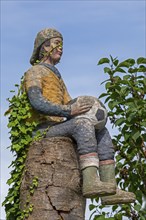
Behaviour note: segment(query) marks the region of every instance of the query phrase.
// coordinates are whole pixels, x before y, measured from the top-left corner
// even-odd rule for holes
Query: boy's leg
[[[99,161],[97,153],[97,143],[95,135],[95,129],[91,122],[87,119],[85,118],[79,119],[72,119],[63,123],[61,123],[50,128],[46,135],[46,137],[59,136],[66,136],[74,138],[77,143],[77,147],[79,155],[80,163],[80,167],[82,171],[83,181],[83,188],[82,186],[83,195],[88,198],[95,197],[103,195],[110,195],[115,193],[115,188],[114,184],[106,184],[106,186],[101,182],[97,174],[97,170],[99,166]]]
[[[95,131],[94,127],[90,121],[88,120],[90,119],[82,118],[78,119],[74,118],[74,119],[69,120],[62,123],[57,124],[49,128],[48,132],[46,133],[46,137],[57,136],[64,136],[73,138],[77,143],[78,151],[79,155],[85,155],[83,154],[93,153],[93,152],[97,154],[97,143],[95,135]]]
[[[105,127],[101,132],[96,131],[97,142],[98,144],[98,153],[100,162],[99,163],[99,167],[100,179],[105,183],[114,183],[116,187],[116,185],[114,161],[114,150],[112,142],[112,140],[108,131]],[[117,204],[130,203],[135,201],[135,196],[134,194],[130,192],[126,192],[117,188],[116,193],[115,195],[107,196],[103,196],[101,199],[103,205],[112,205]]]
[[[102,131],[95,130],[97,142],[97,145],[98,153],[100,164],[109,163],[114,163],[114,155],[115,153],[111,137],[106,127],[101,130]]]

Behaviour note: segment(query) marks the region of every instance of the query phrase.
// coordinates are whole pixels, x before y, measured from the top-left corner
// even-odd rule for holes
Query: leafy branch
[[[116,167],[117,181],[120,187],[124,189],[128,189],[136,194],[136,201],[133,207],[132,204],[117,206],[112,206],[112,217],[108,218],[109,219],[113,219],[122,220],[122,217],[125,216],[133,220],[144,220],[146,216],[146,211],[142,208],[144,199],[146,195],[146,80],[145,76],[146,70],[146,58],[140,57],[136,60],[130,58],[125,60],[121,62],[116,58],[111,57],[107,58],[103,58],[99,60],[98,65],[107,65],[104,68],[104,73],[108,75],[109,78],[103,82],[105,85],[106,93],[101,94],[99,98],[105,98],[105,103],[107,103],[109,108],[109,117],[112,124],[119,131],[117,135],[115,135],[113,139],[113,143],[115,147],[116,155],[115,157],[116,161]],[[101,219],[107,219],[107,212],[103,211],[101,216],[94,216],[94,220]],[[93,210],[101,209],[98,203],[95,207],[92,206]]]

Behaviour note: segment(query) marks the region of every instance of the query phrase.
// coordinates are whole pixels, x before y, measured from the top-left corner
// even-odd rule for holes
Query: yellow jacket
[[[37,87],[41,89],[43,97],[47,100],[55,104],[62,105],[66,105],[71,99],[71,98],[67,90],[64,82],[62,78],[61,77],[59,78],[52,70],[45,66],[41,65],[36,65],[32,67],[25,73],[24,80],[24,89],[26,92],[27,93],[30,87]],[[41,114],[32,107],[32,111],[31,109],[32,115],[30,121],[37,121],[40,123],[48,121],[52,121],[57,122],[62,121],[65,119],[63,117],[53,116],[52,116]]]

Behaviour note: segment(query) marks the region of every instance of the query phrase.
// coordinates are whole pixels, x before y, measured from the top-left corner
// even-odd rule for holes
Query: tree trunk
[[[85,210],[85,199],[82,195],[81,188],[81,178],[79,167],[78,159],[76,151],[76,146],[74,142],[69,138],[65,137],[55,137],[53,138],[45,138],[39,141],[32,143],[29,149],[25,165],[25,172],[24,170],[22,181],[20,193],[20,206],[21,210],[28,208],[32,203],[33,207],[33,211],[29,215],[28,220],[84,220]],[[37,176],[38,180],[38,187],[34,188],[34,193],[30,195],[30,187],[33,186],[32,182]]]

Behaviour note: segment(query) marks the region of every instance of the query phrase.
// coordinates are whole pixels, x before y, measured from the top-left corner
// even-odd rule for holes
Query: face
[[[48,59],[44,62],[49,63],[53,65],[57,64],[60,60],[63,52],[63,43],[62,39],[58,37],[59,38],[54,38],[50,39],[50,46],[46,47],[46,46],[44,47],[45,51],[49,54]]]

